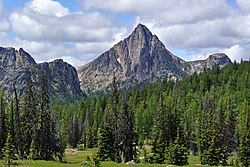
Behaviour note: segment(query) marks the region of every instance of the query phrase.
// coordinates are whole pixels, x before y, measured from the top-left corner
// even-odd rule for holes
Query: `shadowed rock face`
[[[230,59],[224,54],[217,54],[211,55],[207,60],[186,62],[173,54],[165,48],[164,44],[159,40],[157,36],[152,34],[145,25],[139,24],[135,29],[130,36],[121,41],[99,57],[93,61],[85,65],[78,68],[78,75],[81,85],[82,90],[86,93],[98,92],[107,89],[110,85],[115,74],[118,82],[120,82],[120,88],[129,88],[138,85],[142,85],[161,80],[165,78],[173,79],[180,78],[187,75],[190,75],[195,72],[202,72],[205,67],[210,68],[215,64],[218,64],[222,67],[231,64]]]
[[[17,89],[18,92],[21,96],[24,92],[30,78],[33,80],[35,87],[39,87],[39,78],[43,70],[48,79],[48,84],[50,93],[52,98],[59,100],[63,100],[79,98],[84,95],[80,88],[79,80],[78,79],[76,69],[72,66],[66,63],[61,60],[56,60],[52,62],[47,63],[43,63],[37,64],[33,58],[26,52],[22,49],[16,50],[13,48],[4,48],[0,47],[0,87],[5,89],[9,97],[13,92],[13,84]]]

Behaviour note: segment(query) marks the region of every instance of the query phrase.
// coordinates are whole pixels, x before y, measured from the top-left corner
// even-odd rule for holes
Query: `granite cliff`
[[[4,88],[9,96],[13,93],[13,84],[17,89],[18,92],[21,96],[23,93],[30,77],[33,80],[35,87],[39,87],[39,78],[42,72],[47,76],[48,82],[49,92],[52,98],[59,100],[63,100],[80,98],[84,95],[80,88],[79,81],[77,75],[76,69],[72,66],[61,60],[57,60],[47,63],[36,63],[34,59],[26,52],[22,49],[17,50],[14,48],[6,48],[0,47],[0,88]]]
[[[132,33],[126,38],[115,45],[110,49],[91,62],[77,69],[82,91],[88,94],[95,92],[100,92],[109,88],[115,74],[115,76],[121,89],[128,88],[135,86],[140,86],[167,78],[172,79],[181,78],[184,76],[193,74],[195,72],[200,73],[206,68],[210,68],[215,65],[219,65],[221,67],[231,64],[231,60],[224,54],[214,54],[205,60],[187,62],[176,56],[166,49],[163,43],[159,40],[157,36],[152,34],[146,26],[139,24]]]

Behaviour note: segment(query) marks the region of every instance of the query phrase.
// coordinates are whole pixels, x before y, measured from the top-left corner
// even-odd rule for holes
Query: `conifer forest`
[[[23,97],[18,94],[13,84],[14,92],[9,98],[2,89],[0,96],[0,158],[9,163],[18,159],[23,160],[29,159],[36,160],[52,160],[64,162],[65,148],[77,148],[81,149],[96,148],[97,152],[94,156],[95,166],[99,166],[102,161],[113,161],[119,163],[128,162],[132,160],[136,163],[160,164],[165,163],[179,166],[187,165],[189,156],[198,156],[200,163],[212,166],[226,165],[250,167],[250,62],[242,62],[220,69],[217,65],[212,69],[207,69],[202,73],[193,75],[174,81],[167,79],[163,81],[139,88],[134,87],[130,90],[121,90],[114,76],[111,93],[95,97],[89,97],[67,103],[63,103],[52,101],[48,89],[46,76],[41,73],[39,89],[35,88],[31,80],[26,88]]]

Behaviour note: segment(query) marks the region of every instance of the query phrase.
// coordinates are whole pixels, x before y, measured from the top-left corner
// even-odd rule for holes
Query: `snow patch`
[[[121,64],[120,58],[118,58],[117,61]]]

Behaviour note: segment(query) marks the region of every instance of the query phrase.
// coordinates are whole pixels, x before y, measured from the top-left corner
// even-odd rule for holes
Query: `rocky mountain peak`
[[[152,33],[150,31],[145,25],[139,24],[138,25],[132,33],[128,38],[127,40],[131,41],[135,41],[141,45],[141,46],[146,45],[148,47],[150,44],[153,37]]]
[[[18,68],[25,68],[30,66],[31,65],[36,64],[35,60],[26,52],[21,48],[18,50],[17,50],[14,48],[10,47],[6,48],[0,47],[0,66],[2,69],[3,70],[7,70],[11,71]]]
[[[115,71],[115,73],[118,82],[125,83],[120,85],[123,89],[139,83],[153,82],[159,79],[163,79],[165,77],[169,75],[173,76],[177,73],[183,77],[184,73],[181,68],[177,66],[173,58],[171,53],[166,49],[163,43],[159,40],[157,36],[152,34],[146,26],[139,24],[132,33],[128,37],[121,41],[113,47],[108,51],[104,53],[98,58],[90,63],[84,66],[78,68],[78,76],[82,86],[82,90],[88,93],[102,90],[107,87],[112,83],[112,79]]]
[[[226,54],[222,53],[216,53],[214,54],[210,54],[208,58],[204,60],[200,60],[192,61],[186,63],[187,65],[189,74],[191,74],[195,72],[199,73],[204,71],[205,68],[211,68],[216,65],[217,65],[221,68],[224,68],[222,67],[232,64],[231,60],[230,59]]]
[[[88,94],[107,90],[112,82],[115,73],[116,77],[121,89],[125,88],[129,88],[133,86],[141,86],[153,82],[165,79],[172,79],[181,78],[184,76],[193,74],[195,72],[200,73],[206,68],[210,68],[216,64],[222,67],[226,65],[230,65],[231,63],[230,59],[225,54],[219,53],[211,55],[205,60],[187,62],[174,55],[166,49],[163,43],[159,40],[157,36],[152,34],[146,26],[139,23],[132,33],[126,38],[115,45],[96,59],[89,63],[78,68],[78,75],[82,90]]]
[[[48,62],[42,63],[37,64],[30,54],[29,54],[21,48],[18,50],[10,47],[6,48],[0,47],[0,89],[3,88],[6,90],[6,93],[9,97],[13,92],[13,85],[15,85],[20,96],[23,94],[29,80],[31,78],[37,88],[38,87],[41,73],[44,72],[46,75],[48,80],[50,93],[52,98],[59,100],[63,100],[65,101],[69,99],[80,98],[84,95],[80,88],[80,84],[78,79],[76,70],[74,67],[60,59],[47,63]]]
[[[213,54],[208,57],[208,61],[212,62],[220,66],[220,67],[224,67],[223,65],[225,64],[232,63],[230,59],[226,54],[222,53],[217,53]]]
[[[36,64],[35,60],[32,58],[30,54],[25,51],[21,48],[17,51],[16,52],[16,65],[18,68],[23,67],[27,67],[32,64]]]

